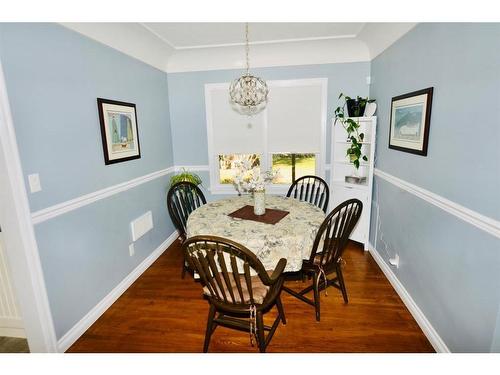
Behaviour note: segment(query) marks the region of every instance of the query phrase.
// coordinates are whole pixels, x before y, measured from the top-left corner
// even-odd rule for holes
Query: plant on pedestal
[[[339,99],[345,98],[344,104],[336,108],[334,113],[335,115],[335,124],[339,121],[347,132],[347,142],[351,143],[347,149],[346,154],[349,158],[350,161],[358,171],[360,164],[360,160],[368,161],[367,156],[362,154],[362,143],[364,139],[364,133],[360,132],[360,125],[358,119],[355,120],[351,117],[359,117],[363,115],[366,104],[374,101],[367,98],[362,98],[358,96],[355,100],[341,93]],[[347,111],[347,117],[346,114],[346,109]]]

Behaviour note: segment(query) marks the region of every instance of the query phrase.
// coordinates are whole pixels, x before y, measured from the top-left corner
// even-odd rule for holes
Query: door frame
[[[0,185],[0,221],[3,233],[3,245],[9,267],[15,294],[20,308],[26,335],[31,352],[58,352],[57,341],[42,270],[27,194],[13,123],[2,64],[0,58],[0,176],[4,176]]]

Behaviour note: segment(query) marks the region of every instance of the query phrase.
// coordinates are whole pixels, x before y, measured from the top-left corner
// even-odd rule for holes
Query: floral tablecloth
[[[211,202],[197,209],[190,214],[187,224],[187,237],[198,235],[212,235],[227,238],[246,246],[249,250],[253,251],[267,270],[273,270],[281,258],[287,258],[286,271],[297,271],[301,269],[303,259],[309,258],[316,233],[325,217],[325,213],[314,205],[291,198],[276,196],[266,195],[266,207],[288,211],[291,212],[275,225],[261,223],[249,220],[237,219],[228,216],[228,214],[246,205],[253,205],[253,198],[248,195],[236,197]]]

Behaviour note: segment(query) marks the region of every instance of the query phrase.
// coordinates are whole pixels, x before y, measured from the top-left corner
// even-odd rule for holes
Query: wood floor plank
[[[334,288],[328,288],[328,296],[321,292],[321,322],[316,322],[313,308],[285,293],[281,294],[288,325],[280,325],[267,349],[268,352],[434,352],[432,347],[419,327],[371,256],[355,243],[351,243],[343,256],[346,261],[344,276],[349,296],[349,304],[344,304],[340,292]],[[201,286],[188,275],[184,280],[180,278],[182,257],[180,244],[176,241],[87,331],[67,352],[202,352],[209,303],[203,300]],[[258,352],[257,348],[250,345],[248,333],[218,327],[212,337],[208,352]],[[290,281],[285,284],[293,289],[299,290],[311,282]],[[264,323],[270,325],[276,316],[276,310],[265,315]]]

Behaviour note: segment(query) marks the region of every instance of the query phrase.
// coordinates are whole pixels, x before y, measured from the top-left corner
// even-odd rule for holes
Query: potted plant
[[[336,108],[334,113],[335,115],[335,124],[339,121],[347,132],[347,140],[350,144],[346,151],[346,155],[355,168],[356,173],[360,166],[360,160],[368,161],[367,156],[362,154],[362,143],[364,139],[364,133],[360,132],[360,126],[359,121],[350,117],[360,117],[360,113],[364,112],[366,104],[374,101],[367,98],[362,98],[358,96],[354,101],[349,97],[341,93],[338,98],[340,99],[344,98],[344,104]],[[352,112],[348,110],[350,105]],[[347,110],[347,117],[346,114],[346,108]]]
[[[196,185],[200,185],[202,184],[202,180],[200,176],[194,173],[188,171],[183,168],[181,172],[178,174],[171,176],[170,181],[170,186],[182,181],[187,181],[192,183]]]
[[[339,99],[343,97],[345,98],[345,104],[347,108],[347,112],[349,117],[363,117],[367,103],[371,103],[376,100],[372,100],[358,96],[354,99],[348,96],[346,96],[341,93]]]

